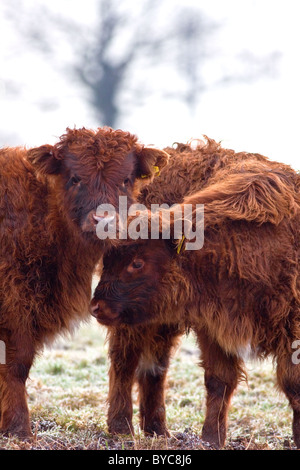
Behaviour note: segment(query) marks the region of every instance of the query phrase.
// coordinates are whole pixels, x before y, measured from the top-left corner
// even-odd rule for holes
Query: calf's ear
[[[31,162],[41,173],[46,174],[56,174],[60,173],[61,164],[61,160],[57,158],[55,150],[53,146],[49,145],[44,145],[39,147],[28,150],[28,158]]]
[[[141,152],[137,153],[137,161],[136,174],[137,178],[144,179],[146,180],[151,177],[160,173],[161,169],[167,165],[169,157],[168,153],[162,150],[154,148],[148,147],[144,147]]]

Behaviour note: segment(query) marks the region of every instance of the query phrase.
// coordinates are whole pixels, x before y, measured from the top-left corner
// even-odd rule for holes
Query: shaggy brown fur
[[[177,150],[170,150],[170,164],[162,171],[161,176],[143,191],[140,201],[149,203],[205,203],[205,232],[204,247],[197,251],[182,251],[178,256],[172,240],[127,241],[127,245],[113,248],[104,258],[104,270],[91,305],[92,314],[103,324],[108,326],[109,352],[111,360],[108,423],[110,432],[125,432],[132,428],[131,390],[135,376],[139,386],[141,427],[148,433],[167,434],[164,399],[164,386],[171,352],[178,339],[185,331],[192,329],[197,337],[204,369],[207,395],[207,408],[202,438],[218,448],[224,445],[226,434],[228,405],[238,383],[244,376],[242,351],[248,350],[257,357],[271,355],[276,359],[278,384],[288,397],[294,413],[294,438],[296,445],[300,448],[300,366],[292,362],[292,341],[300,339],[299,249],[300,235],[300,177],[288,166],[270,161],[261,156],[242,153],[236,154],[208,140],[208,144],[193,151],[188,147],[179,145]]]
[[[0,340],[6,343],[6,365],[0,365],[0,431],[24,437],[31,434],[25,389],[25,382],[37,351],[57,334],[71,329],[76,321],[87,318],[91,289],[92,273],[103,251],[103,243],[96,237],[94,216],[97,207],[101,202],[116,204],[118,194],[127,194],[131,201],[139,179],[144,174],[154,174],[153,165],[165,165],[167,158],[166,153],[155,149],[144,148],[132,134],[106,128],[95,131],[84,129],[67,130],[55,146],[46,145],[28,150],[17,148],[8,148],[0,150],[0,244],[1,250],[0,273]]]

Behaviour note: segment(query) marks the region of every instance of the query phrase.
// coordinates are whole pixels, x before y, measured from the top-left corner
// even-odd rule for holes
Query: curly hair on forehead
[[[80,129],[73,129],[67,128],[67,132],[60,137],[60,141],[54,146],[58,159],[61,150],[65,150],[67,149],[84,159],[93,157],[99,166],[102,167],[101,163],[106,162],[112,159],[120,159],[134,148],[138,152],[142,151],[144,146],[138,142],[137,136],[121,130],[115,130],[109,127],[105,127],[92,130],[84,128]]]

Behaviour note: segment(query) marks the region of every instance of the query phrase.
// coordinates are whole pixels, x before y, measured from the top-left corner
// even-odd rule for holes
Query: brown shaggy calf
[[[165,165],[167,153],[150,148],[144,148],[132,134],[106,128],[94,131],[85,129],[69,130],[55,146],[48,145],[28,150],[20,148],[8,148],[0,150],[0,248],[1,252],[0,271],[0,340],[6,351],[6,364],[0,364],[0,431],[24,437],[31,434],[28,409],[26,400],[25,383],[36,353],[57,334],[71,329],[78,320],[87,318],[91,292],[91,282],[93,271],[103,251],[103,242],[98,239],[95,233],[95,215],[97,206],[103,202],[117,205],[119,194],[126,194],[131,201],[141,176],[154,174],[153,165]],[[149,182],[149,177],[142,180]]]
[[[205,230],[204,245],[201,250],[176,252],[177,240],[138,240],[112,248],[104,257],[104,270],[91,305],[91,311],[100,323],[108,326],[109,352],[111,360],[108,423],[110,432],[123,433],[132,428],[131,390],[135,378],[138,382],[139,390],[141,428],[147,433],[168,434],[166,425],[164,395],[165,381],[171,353],[179,338],[185,331],[193,330],[197,337],[204,369],[207,395],[207,408],[202,438],[217,448],[224,446],[226,434],[228,409],[231,397],[238,383],[245,375],[242,351],[249,350],[254,356],[262,358],[271,355],[276,359],[278,384],[288,397],[294,414],[293,428],[295,444],[300,448],[300,365],[293,362],[293,342],[300,339],[299,249],[300,243],[300,178],[290,167],[269,161],[260,155],[239,154],[223,149],[211,140],[206,146],[195,151],[183,146],[172,152],[169,165],[161,172],[161,176],[143,191],[141,199],[148,205],[153,202],[205,204]]]

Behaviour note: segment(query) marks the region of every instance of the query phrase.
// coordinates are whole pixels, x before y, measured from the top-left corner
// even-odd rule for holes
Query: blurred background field
[[[201,439],[201,429],[203,424],[205,408],[205,391],[203,385],[203,372],[198,365],[198,351],[192,335],[183,339],[181,346],[174,355],[169,372],[166,399],[168,425],[172,435],[169,439],[145,437],[139,429],[137,393],[134,389],[134,418],[135,436],[112,436],[108,434],[106,424],[108,381],[108,369],[107,346],[105,342],[105,329],[92,320],[90,324],[82,326],[72,338],[58,340],[54,346],[39,357],[32,370],[28,384],[29,403],[35,435],[33,442],[22,442],[15,438],[0,437],[0,449],[55,449],[62,450],[97,449],[101,450],[116,449],[208,449]],[[248,384],[243,382],[239,386],[233,400],[229,416],[228,438],[225,450],[280,450],[293,448],[291,425],[292,416],[285,397],[276,390],[274,373],[270,362],[247,364],[248,375]]]

